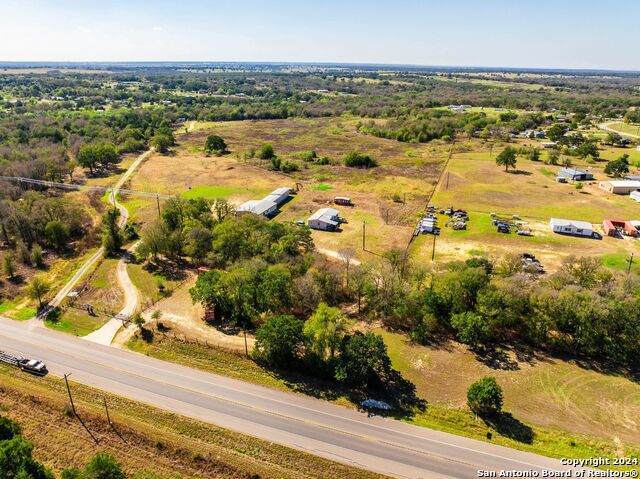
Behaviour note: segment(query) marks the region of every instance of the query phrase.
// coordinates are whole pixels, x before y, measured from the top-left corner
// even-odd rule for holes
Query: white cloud
[[[86,26],[85,26],[80,25],[76,26],[76,29],[81,32],[84,33],[88,34],[93,32],[91,28],[86,27]]]
[[[163,31],[163,28],[159,26],[155,26],[151,29],[153,29],[153,31]]]

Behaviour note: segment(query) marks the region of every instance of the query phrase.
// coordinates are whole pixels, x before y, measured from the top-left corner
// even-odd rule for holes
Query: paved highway
[[[43,360],[55,376],[70,373],[75,381],[190,417],[315,454],[329,459],[397,477],[408,478],[477,478],[477,469],[492,470],[512,469],[519,470],[566,469],[556,460],[378,417],[369,417],[365,414],[301,395],[278,391],[158,360],[132,352],[104,346],[44,328],[29,328],[18,322],[0,318],[0,349],[13,354]]]

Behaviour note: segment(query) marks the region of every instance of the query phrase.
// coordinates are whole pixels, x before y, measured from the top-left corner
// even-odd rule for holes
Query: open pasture
[[[454,154],[431,202],[441,208],[450,207],[466,209],[470,216],[467,230],[456,231],[444,226],[448,217],[441,217],[442,234],[436,241],[436,256],[441,259],[451,259],[467,254],[481,254],[498,257],[504,253],[530,251],[546,261],[548,266],[553,267],[566,255],[591,255],[616,254],[626,256],[638,249],[634,240],[608,238],[596,240],[558,235],[550,231],[549,222],[551,217],[587,221],[596,225],[596,231],[604,218],[640,219],[640,206],[627,196],[609,194],[598,187],[598,181],[608,179],[602,170],[604,163],[592,165],[576,163],[580,167],[587,168],[594,173],[596,180],[584,183],[581,190],[574,185],[555,182],[555,175],[560,166],[547,165],[543,162],[533,162],[519,157],[516,171],[506,172],[495,164],[495,155],[502,149],[502,145],[494,147],[492,152],[488,146]],[[535,234],[529,237],[498,233],[492,223],[491,212],[505,218],[520,217]],[[429,238],[419,238],[412,247],[419,257],[430,257],[433,246]],[[608,152],[614,156],[618,152]]]
[[[366,249],[378,254],[392,247],[406,247],[413,228],[435,184],[449,147],[445,144],[408,144],[361,134],[356,130],[357,118],[323,118],[205,123],[197,123],[191,133],[184,133],[178,137],[179,145],[170,156],[156,154],[144,163],[129,185],[130,189],[178,195],[188,198],[201,196],[209,199],[224,198],[236,206],[249,199],[259,199],[277,187],[286,186],[300,190],[282,209],[275,220],[304,220],[316,209],[331,204],[335,196],[350,196],[355,206],[338,208],[347,221],[337,233],[313,232],[318,247],[335,251],[344,248],[361,249],[363,221],[366,229]],[[259,148],[263,143],[271,143],[279,158],[296,162],[301,170],[288,174],[271,170],[268,161],[247,158],[248,151]],[[341,159],[352,149],[371,155],[378,163],[378,167],[367,170],[344,167]],[[206,137],[211,134],[221,135],[229,145],[230,154],[218,157],[205,155],[203,148]],[[134,218],[139,221],[150,221],[158,211],[154,201],[142,201],[131,198],[135,203]],[[319,156],[327,156],[330,160],[329,166],[301,160],[300,153],[314,149]]]

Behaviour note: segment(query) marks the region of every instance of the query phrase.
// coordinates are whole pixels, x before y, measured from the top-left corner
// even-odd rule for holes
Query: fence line
[[[70,190],[76,190],[97,191],[105,193],[114,191],[114,187],[109,187],[85,185],[70,183],[63,183],[22,177],[8,176],[0,176],[0,181],[5,181],[30,184],[53,188],[58,188]],[[140,196],[152,198],[157,198],[165,200],[177,197],[174,195],[159,194],[151,192],[126,189],[120,188],[118,190],[118,194]]]

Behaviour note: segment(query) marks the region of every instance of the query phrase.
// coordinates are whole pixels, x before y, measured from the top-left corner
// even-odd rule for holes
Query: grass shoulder
[[[576,434],[555,428],[526,425],[517,420],[509,422],[497,432],[495,427],[486,423],[465,408],[452,407],[443,403],[434,401],[429,403],[424,411],[416,411],[412,414],[405,415],[402,419],[412,424],[468,437],[522,450],[553,457],[585,458],[590,457],[617,457],[622,446],[626,457],[637,457],[640,453],[640,446],[624,446],[592,436]],[[146,342],[139,338],[134,338],[126,345],[131,349],[149,356],[245,381],[285,391],[304,393],[348,407],[357,407],[347,391],[338,391],[328,385],[315,382],[300,375],[288,375],[276,373],[262,367],[244,355],[225,351],[200,344],[188,343],[173,339],[156,339],[150,342]],[[528,443],[522,440],[523,430],[532,435],[532,440]]]
[[[96,446],[69,411],[67,395],[63,380],[54,377],[36,378],[5,366],[0,366],[0,377],[3,393],[0,397],[0,410],[5,415],[21,424],[26,438],[34,443],[38,459],[57,472],[64,468],[81,467],[97,452],[108,452],[116,457],[126,473],[136,477],[181,478],[215,477],[221,479],[244,477],[279,478],[334,478],[365,479],[383,477],[376,474],[336,463],[282,446],[160,410],[141,403],[105,393],[76,383],[71,383],[76,407],[87,426],[99,439],[100,445]],[[109,426],[104,411],[103,396],[108,404],[111,418],[121,438]]]

